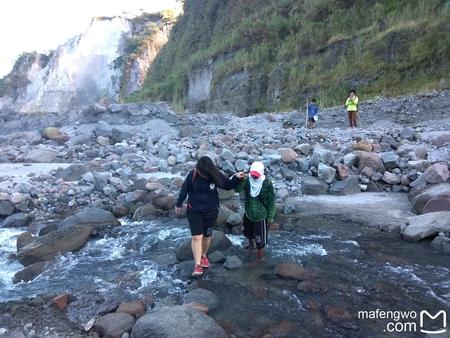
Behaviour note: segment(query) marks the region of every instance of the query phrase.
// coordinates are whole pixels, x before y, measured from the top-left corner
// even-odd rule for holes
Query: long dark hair
[[[208,177],[208,178],[216,183],[216,185],[221,186],[223,181],[223,175],[217,168],[214,164],[211,158],[207,156],[202,156],[197,162],[196,166],[196,170],[202,175],[204,175]]]

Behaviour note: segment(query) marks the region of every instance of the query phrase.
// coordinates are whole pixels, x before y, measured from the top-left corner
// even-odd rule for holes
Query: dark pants
[[[188,207],[187,210],[187,217],[191,232],[191,236],[202,235],[205,237],[210,237],[213,232],[213,226],[218,216],[218,209],[207,210],[203,211],[195,211]]]
[[[357,111],[348,111],[348,113],[349,123],[351,128],[355,127],[356,129],[357,125],[357,121],[358,113]]]
[[[244,235],[249,241],[254,240],[256,244],[257,249],[261,249],[264,248],[268,241],[268,232],[267,223],[265,219],[261,221],[255,222],[251,221],[246,215],[244,215],[243,224],[244,228],[243,233]]]

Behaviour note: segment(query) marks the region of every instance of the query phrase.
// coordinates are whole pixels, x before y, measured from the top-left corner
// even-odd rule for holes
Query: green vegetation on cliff
[[[448,56],[450,52],[450,13],[449,2],[444,0],[217,0],[185,0],[183,14],[173,28],[169,41],[161,51],[151,67],[144,88],[127,99],[131,100],[160,99],[185,106],[190,75],[195,70],[210,64],[212,68],[211,93],[225,79],[237,73],[245,72],[265,82],[263,88],[269,88],[276,82],[279,89],[275,96],[266,92],[260,96],[250,112],[265,110],[297,108],[304,99],[313,95],[319,98],[321,105],[341,104],[349,87],[355,87],[362,97],[403,94],[437,87],[440,79],[449,79]]]

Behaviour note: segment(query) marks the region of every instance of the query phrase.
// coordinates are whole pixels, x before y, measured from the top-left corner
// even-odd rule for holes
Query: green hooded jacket
[[[275,198],[273,186],[271,180],[267,178],[264,181],[260,192],[257,197],[252,197],[250,194],[250,183],[248,177],[243,180],[240,183],[235,189],[236,192],[244,191],[245,197],[245,213],[248,218],[252,221],[257,222],[266,219],[269,223],[273,222],[276,214]]]

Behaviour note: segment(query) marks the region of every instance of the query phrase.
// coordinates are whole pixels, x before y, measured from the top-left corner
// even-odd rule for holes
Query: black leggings
[[[268,232],[267,223],[265,219],[260,221],[255,222],[250,220],[246,215],[244,215],[243,224],[244,228],[243,232],[244,236],[250,240],[255,240],[256,246],[258,250],[264,248],[268,241]]]

